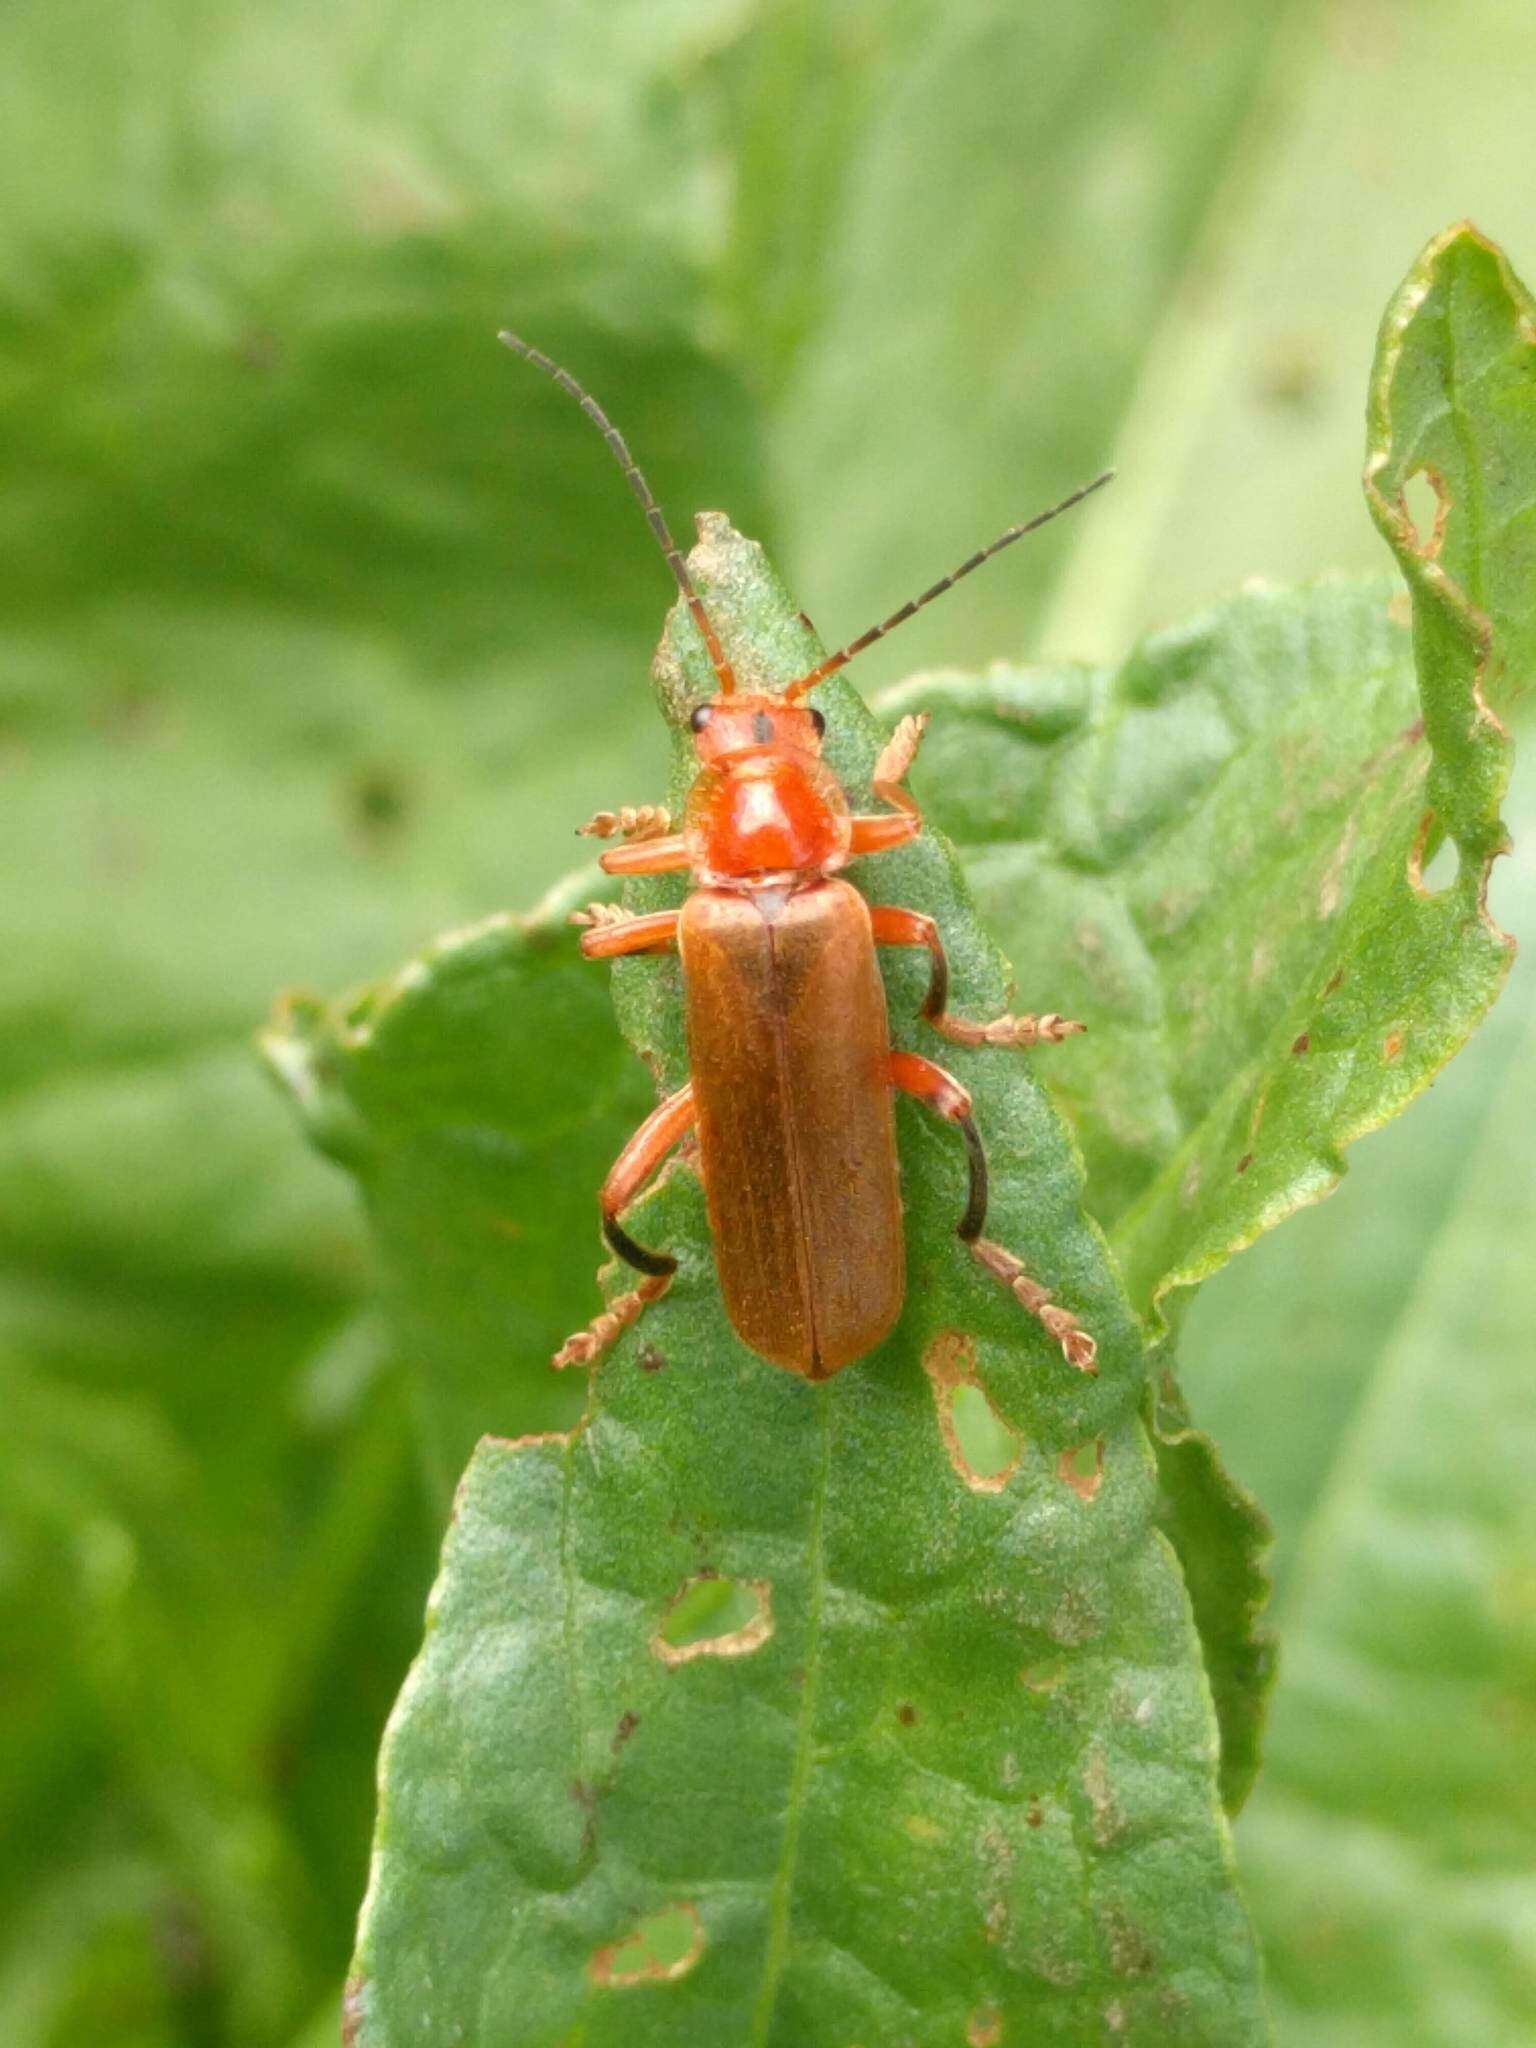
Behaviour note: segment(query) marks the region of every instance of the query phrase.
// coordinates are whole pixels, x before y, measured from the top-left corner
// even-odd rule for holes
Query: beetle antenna
[[[703,641],[723,695],[734,694],[737,679],[656,499],[617,427],[612,423],[596,400],[550,357],[509,331],[499,332],[498,340],[514,353],[529,361],[572,397],[600,431],[625,476],[666,559]]]
[[[944,593],[999,552],[1068,511],[1112,480],[1114,471],[1105,471],[1091,482],[1073,492],[1055,506],[1024,523],[1013,526],[934,585],[789,685],[782,694],[786,702],[795,702],[821,682],[847,665],[851,660]]]

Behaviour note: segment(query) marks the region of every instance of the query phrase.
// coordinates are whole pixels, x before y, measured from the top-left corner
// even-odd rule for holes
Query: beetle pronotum
[[[823,716],[800,702],[817,685],[991,557],[1078,503],[1110,479],[1107,472],[1038,517],[1010,528],[929,589],[776,693],[743,690],[655,499],[622,437],[596,401],[544,354],[508,332],[499,339],[554,380],[597,425],[640,503],[708,652],[719,693],[691,713],[699,769],[679,833],[656,807],[601,813],[583,830],[629,840],[600,856],[604,870],[620,876],[690,870],[695,886],[680,909],[631,916],[602,906],[583,916],[582,953],[592,959],[677,950],[681,954],[691,1079],[649,1115],[616,1161],[599,1198],[607,1244],[643,1277],[557,1352],[555,1365],[592,1362],[670,1286],[676,1259],[637,1244],[620,1219],[677,1144],[695,1130],[720,1285],[732,1327],[763,1358],[815,1381],[868,1354],[894,1327],[905,1295],[905,1263],[893,1094],[907,1092],[959,1127],[968,1152],[970,1193],[956,1233],[972,1255],[1044,1325],[1076,1368],[1095,1371],[1095,1341],[1010,1252],[985,1237],[987,1162],[965,1087],[932,1061],[892,1047],[876,946],[926,947],[932,972],[922,1014],[937,1031],[964,1045],[1016,1046],[1054,1042],[1085,1027],[1054,1015],[1004,1017],[982,1026],[948,1014],[948,964],[938,926],[925,914],[870,904],[837,873],[849,859],[904,845],[922,831],[919,808],[901,785],[920,742],[923,720],[904,719],[875,767],[874,792],[889,809],[856,817],[821,753]]]

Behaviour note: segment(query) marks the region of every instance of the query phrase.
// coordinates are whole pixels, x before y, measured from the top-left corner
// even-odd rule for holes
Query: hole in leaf
[[[1459,868],[1459,856],[1454,842],[1444,831],[1434,811],[1424,811],[1407,859],[1407,876],[1410,886],[1421,896],[1431,895],[1448,887],[1456,878]]]
[[[1449,887],[1455,880],[1459,864],[1455,843],[1448,836],[1443,838],[1421,873],[1422,881],[1426,889],[1433,893]]]
[[[968,1487],[977,1492],[997,1492],[1003,1489],[1023,1458],[1024,1438],[998,1415],[976,1374],[974,1341],[958,1330],[941,1331],[925,1352],[922,1360],[932,1386],[941,1433],[953,1467]]]
[[[1104,1448],[1102,1439],[1096,1439],[1063,1450],[1058,1461],[1058,1475],[1084,1502],[1091,1502],[1096,1496],[1102,1483],[1104,1467]]]
[[[1444,536],[1445,523],[1452,503],[1444,478],[1431,467],[1425,466],[1409,477],[1401,494],[1403,507],[1413,529],[1415,546],[1421,555],[1432,561],[1438,556]]]
[[[705,1935],[698,1911],[689,1901],[668,1905],[641,1917],[629,1934],[596,1950],[589,1964],[589,1975],[600,1987],[621,1988],[644,1982],[670,1982],[687,1974],[697,1963],[705,1948]]]
[[[996,1414],[981,1386],[968,1383],[954,1388],[951,1398],[951,1417],[960,1453],[975,1483],[988,1482],[1003,1483],[1018,1463],[1020,1439]]]
[[[729,1657],[750,1654],[767,1642],[773,1631],[770,1582],[763,1580],[740,1581],[705,1571],[685,1581],[668,1605],[650,1647],[663,1664],[678,1665],[703,1656]]]

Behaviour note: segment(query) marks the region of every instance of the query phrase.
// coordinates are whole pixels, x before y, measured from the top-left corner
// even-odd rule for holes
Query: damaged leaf
[[[1513,949],[1485,909],[1488,863],[1506,844],[1500,813],[1511,751],[1498,714],[1528,681],[1536,655],[1536,318],[1500,251],[1464,226],[1433,242],[1387,311],[1372,383],[1367,498],[1410,583],[1411,615],[1391,584],[1328,581],[1295,591],[1254,587],[1187,625],[1150,636],[1115,670],[1064,666],[917,677],[882,700],[890,717],[923,705],[934,718],[915,784],[926,810],[956,837],[984,917],[1021,971],[1020,1002],[1036,1000],[1031,962],[1051,962],[1050,1001],[1093,1021],[1081,1058],[1043,1070],[1085,1148],[1091,1206],[1110,1231],[1138,1306],[1157,1322],[1169,1293],[1196,1284],[1258,1235],[1338,1184],[1344,1147],[1403,1109],[1465,1041],[1501,987]],[[1267,1531],[1253,1504],[1221,1471],[1213,1447],[1178,1416],[1158,1438],[1166,1525],[1185,1563],[1223,1724],[1224,1790],[1234,1805],[1251,1779],[1273,1647],[1255,1628]],[[1424,478],[1432,511],[1416,525],[1406,489]],[[1448,835],[1446,879],[1430,860]]]
[[[1052,962],[1051,1003],[1094,1021],[1080,1058],[1047,1073],[1085,1148],[1091,1206],[1110,1231],[1140,1309],[1198,1282],[1266,1228],[1337,1184],[1344,1147],[1400,1110],[1459,1048],[1498,991],[1512,950],[1483,903],[1489,861],[1505,844],[1499,809],[1511,758],[1499,714],[1528,682],[1536,655],[1536,312],[1501,254],[1465,226],[1433,242],[1387,311],[1372,384],[1367,497],[1410,585],[1412,619],[1392,584],[1330,580],[1296,590],[1254,587],[1185,625],[1149,636],[1115,669],[1057,666],[916,677],[882,699],[887,716],[926,707],[934,720],[914,785],[927,811],[956,839],[982,911],[1033,999],[1032,962]],[[1439,509],[1421,537],[1402,495],[1416,475],[1434,478]],[[1444,881],[1429,865],[1446,834],[1458,852]]]
[[[375,1863],[351,1997],[357,2048],[480,2036],[536,2044],[950,2042],[972,2033],[1076,2043],[1104,2033],[1245,2045],[1265,2039],[1254,1955],[1217,1799],[1215,1727],[1183,1586],[1158,1528],[1139,1333],[1097,1232],[1079,1210],[1077,1163],[1026,1056],[937,1045],[917,1018],[924,963],[888,962],[893,1036],[943,1056],[972,1090],[993,1161],[993,1230],[1095,1333],[1101,1372],[1086,1377],[956,1245],[965,1166],[953,1133],[904,1103],[898,1111],[911,1271],[904,1320],[877,1354],[816,1387],[746,1353],[722,1317],[698,1180],[680,1163],[634,1212],[637,1233],[679,1255],[678,1282],[595,1370],[584,1415],[566,1434],[481,1443],[461,1488],[427,1636],[386,1741]],[[422,962],[361,1012],[305,1019],[301,1073],[320,1075],[342,1146],[369,1193],[391,1266],[447,1261],[459,1293],[489,1290],[499,1252],[480,1173],[517,1143],[512,1019],[531,935],[498,928]],[[757,549],[711,517],[692,562],[732,653],[749,675],[781,682],[804,667],[812,640]],[[937,916],[950,950],[957,1010],[984,1017],[1003,1007],[1003,973],[943,841],[933,837],[853,871],[865,889]],[[968,1485],[942,1432],[924,1354],[954,1344],[1018,1456],[1002,1487]],[[762,1624],[727,1655],[661,1658],[654,1646],[680,1594],[710,1576],[753,1590]],[[665,1088],[685,1069],[675,960],[625,962],[615,977],[625,1029]],[[879,735],[852,690],[825,690],[832,765],[865,798]],[[657,672],[673,727],[707,687],[690,630],[671,626]],[[642,1929],[692,1930],[669,1963],[620,1968]],[[600,1039],[571,1012],[557,1042],[573,1071]],[[570,1172],[588,1212],[572,1229],[591,1247],[593,1173]],[[511,1360],[516,1334],[485,1327],[479,1348]],[[573,1005],[561,959],[552,941],[545,972]],[[678,893],[663,879],[635,893],[648,904]]]

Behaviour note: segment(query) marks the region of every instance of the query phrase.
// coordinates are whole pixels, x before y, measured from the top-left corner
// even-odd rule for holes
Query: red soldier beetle
[[[636,496],[708,653],[719,691],[690,715],[699,766],[679,832],[659,807],[599,813],[582,831],[627,840],[599,858],[614,876],[691,871],[694,886],[680,909],[632,915],[606,905],[581,914],[583,955],[595,959],[677,950],[681,957],[691,1078],[643,1122],[608,1175],[599,1200],[606,1243],[642,1278],[556,1353],[555,1366],[594,1362],[670,1286],[677,1260],[636,1243],[620,1219],[677,1144],[695,1132],[722,1296],[735,1332],[764,1359],[818,1381],[871,1352],[895,1326],[905,1295],[905,1253],[893,1097],[900,1090],[957,1126],[967,1149],[970,1191],[956,1233],[975,1259],[1038,1319],[1078,1370],[1096,1371],[1096,1342],[1007,1249],[986,1239],[987,1158],[966,1088],[928,1058],[892,1048],[877,945],[926,948],[932,968],[922,1015],[935,1030],[966,1046],[1051,1044],[1085,1027],[1050,1013],[975,1023],[949,1014],[947,956],[934,920],[899,906],[871,906],[838,872],[850,859],[905,845],[922,831],[920,810],[903,786],[927,721],[904,718],[875,766],[874,792],[888,810],[857,816],[821,753],[823,715],[801,702],[817,685],[1004,548],[1058,516],[1110,480],[1108,472],[1028,522],[1012,527],[922,594],[775,693],[743,690],[657,502],[621,435],[594,399],[544,353],[506,332],[499,339],[557,383],[598,427]]]

